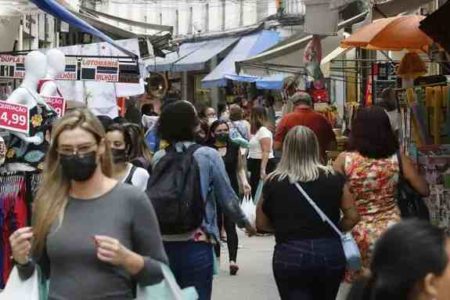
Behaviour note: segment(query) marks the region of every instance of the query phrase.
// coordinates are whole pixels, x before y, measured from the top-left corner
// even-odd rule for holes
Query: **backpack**
[[[154,167],[147,189],[148,196],[151,200],[157,216],[162,234],[168,235],[188,233],[200,227],[202,223],[205,213],[204,201],[201,191],[199,166],[193,155],[195,151],[202,146],[195,144],[186,149],[182,152],[177,152],[173,146],[169,146],[166,150],[166,154],[161,159]]]

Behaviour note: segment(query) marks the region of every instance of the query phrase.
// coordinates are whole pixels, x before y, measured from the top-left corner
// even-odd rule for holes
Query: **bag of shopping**
[[[40,289],[40,280],[39,271],[36,267],[32,276],[26,280],[22,280],[19,276],[18,272],[17,267],[14,267],[11,272],[8,280],[4,289],[0,294],[0,300],[20,300],[24,299],[29,300],[47,300],[40,297],[41,292]]]
[[[244,196],[244,197],[241,204],[241,208],[244,214],[252,225],[255,226],[256,220],[256,206],[254,203],[252,198],[248,196]]]
[[[169,267],[163,264],[161,266],[164,277],[164,280],[160,283],[155,285],[144,287],[138,286],[137,291],[137,296],[135,300],[198,300],[198,294],[195,288],[191,287],[181,289],[177,283],[175,278]]]

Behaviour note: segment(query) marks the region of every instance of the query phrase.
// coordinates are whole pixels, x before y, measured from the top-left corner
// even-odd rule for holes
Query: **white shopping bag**
[[[4,290],[0,294],[0,300],[40,300],[39,277],[37,267],[33,274],[29,279],[25,280],[21,280],[19,276],[18,271],[14,266],[7,282]]]
[[[252,198],[248,196],[244,196],[243,200],[241,204],[241,208],[244,214],[247,218],[249,221],[251,225],[255,226],[256,220],[256,206],[254,203]]]

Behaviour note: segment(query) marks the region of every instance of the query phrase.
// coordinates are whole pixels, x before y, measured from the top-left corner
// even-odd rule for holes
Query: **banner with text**
[[[83,58],[81,61],[81,80],[91,80],[111,82],[119,82],[119,63],[118,59],[94,58]]]
[[[25,69],[24,64],[25,56],[23,55],[0,55],[0,78],[22,79],[24,77],[25,73]]]
[[[53,108],[58,115],[58,117],[62,117],[65,113],[65,109],[66,105],[65,99],[62,97],[56,96],[54,97],[44,97],[45,100],[48,105]]]
[[[0,101],[0,128],[5,129],[10,131],[21,132],[19,133],[29,134],[29,110],[27,106],[23,105],[8,103],[4,101]]]

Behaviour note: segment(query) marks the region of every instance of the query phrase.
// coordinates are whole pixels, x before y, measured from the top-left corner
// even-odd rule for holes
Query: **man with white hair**
[[[301,125],[310,128],[317,136],[319,143],[322,158],[326,159],[326,150],[333,150],[336,146],[336,138],[331,125],[327,119],[322,115],[313,110],[313,105],[311,96],[305,92],[296,92],[289,100],[294,106],[294,111],[285,115],[280,122],[277,127],[275,138],[274,149],[277,150],[281,150],[285,136],[293,127]]]

